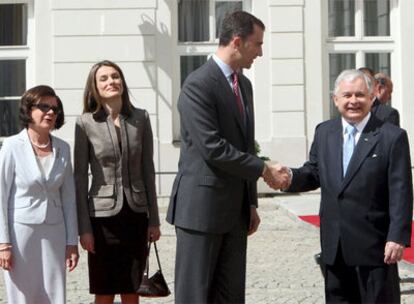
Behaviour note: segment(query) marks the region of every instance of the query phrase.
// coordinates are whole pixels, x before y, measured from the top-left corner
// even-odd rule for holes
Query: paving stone
[[[281,201],[286,201],[286,197],[278,196],[271,198],[262,198],[259,202],[260,206],[259,211],[262,221],[258,232],[249,238],[248,243],[246,294],[246,304],[314,304],[324,303],[324,292],[323,281],[319,267],[315,262],[313,256],[320,251],[319,230],[309,224],[303,222],[279,205]],[[164,222],[166,207],[168,203],[168,199],[161,199],[160,203],[162,237],[158,245],[164,273],[172,293],[174,286],[175,234],[174,227]],[[94,298],[88,293],[87,255],[82,252],[79,267],[67,276],[67,304],[91,304]],[[407,282],[401,283],[402,297],[402,304],[414,303],[414,267],[405,263],[400,265],[400,276]],[[154,299],[141,298],[141,304],[174,303],[174,294],[166,298]],[[0,276],[0,303],[6,303],[4,286],[2,276]],[[300,197],[296,199],[309,199],[305,196]],[[151,265],[151,269],[155,269],[155,265]],[[119,296],[115,300],[120,303]]]

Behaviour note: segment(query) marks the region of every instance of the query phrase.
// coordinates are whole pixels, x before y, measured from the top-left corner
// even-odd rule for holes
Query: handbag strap
[[[144,274],[147,274],[148,276],[149,270],[149,266],[150,260],[149,262],[150,252],[151,246],[151,242],[148,242],[148,248],[146,261],[146,265],[145,269]]]
[[[145,272],[148,276],[149,271],[149,267],[150,261],[149,261],[151,246],[151,242],[149,242],[148,245],[148,253],[147,255],[146,266]],[[158,268],[162,274],[162,270],[160,261],[157,246],[155,241],[154,244],[155,251],[158,267]]]
[[[154,244],[154,245],[156,256],[157,261],[159,270],[160,270],[161,273],[162,271],[162,270],[159,257],[157,246],[155,241]]]

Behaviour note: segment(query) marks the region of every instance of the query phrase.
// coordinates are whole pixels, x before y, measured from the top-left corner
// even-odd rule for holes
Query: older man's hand
[[[405,247],[406,246],[396,243],[397,242],[388,241],[386,244],[384,252],[384,263],[389,264],[394,264],[402,259],[403,254]]]

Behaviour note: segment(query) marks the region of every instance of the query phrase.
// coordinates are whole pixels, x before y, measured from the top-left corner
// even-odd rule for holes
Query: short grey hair
[[[334,91],[333,92],[335,96],[337,94],[339,90],[339,86],[342,81],[351,82],[359,78],[362,78],[365,82],[368,89],[369,94],[373,94],[373,82],[371,78],[367,76],[364,72],[358,70],[352,69],[348,69],[350,70],[345,70],[341,72],[338,76],[335,81]]]

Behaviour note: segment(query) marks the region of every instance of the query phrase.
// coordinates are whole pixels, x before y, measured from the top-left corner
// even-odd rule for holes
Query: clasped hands
[[[265,166],[263,171],[262,176],[267,185],[275,190],[288,188],[291,184],[292,176],[291,170],[287,167],[283,166],[279,163],[265,162]]]

